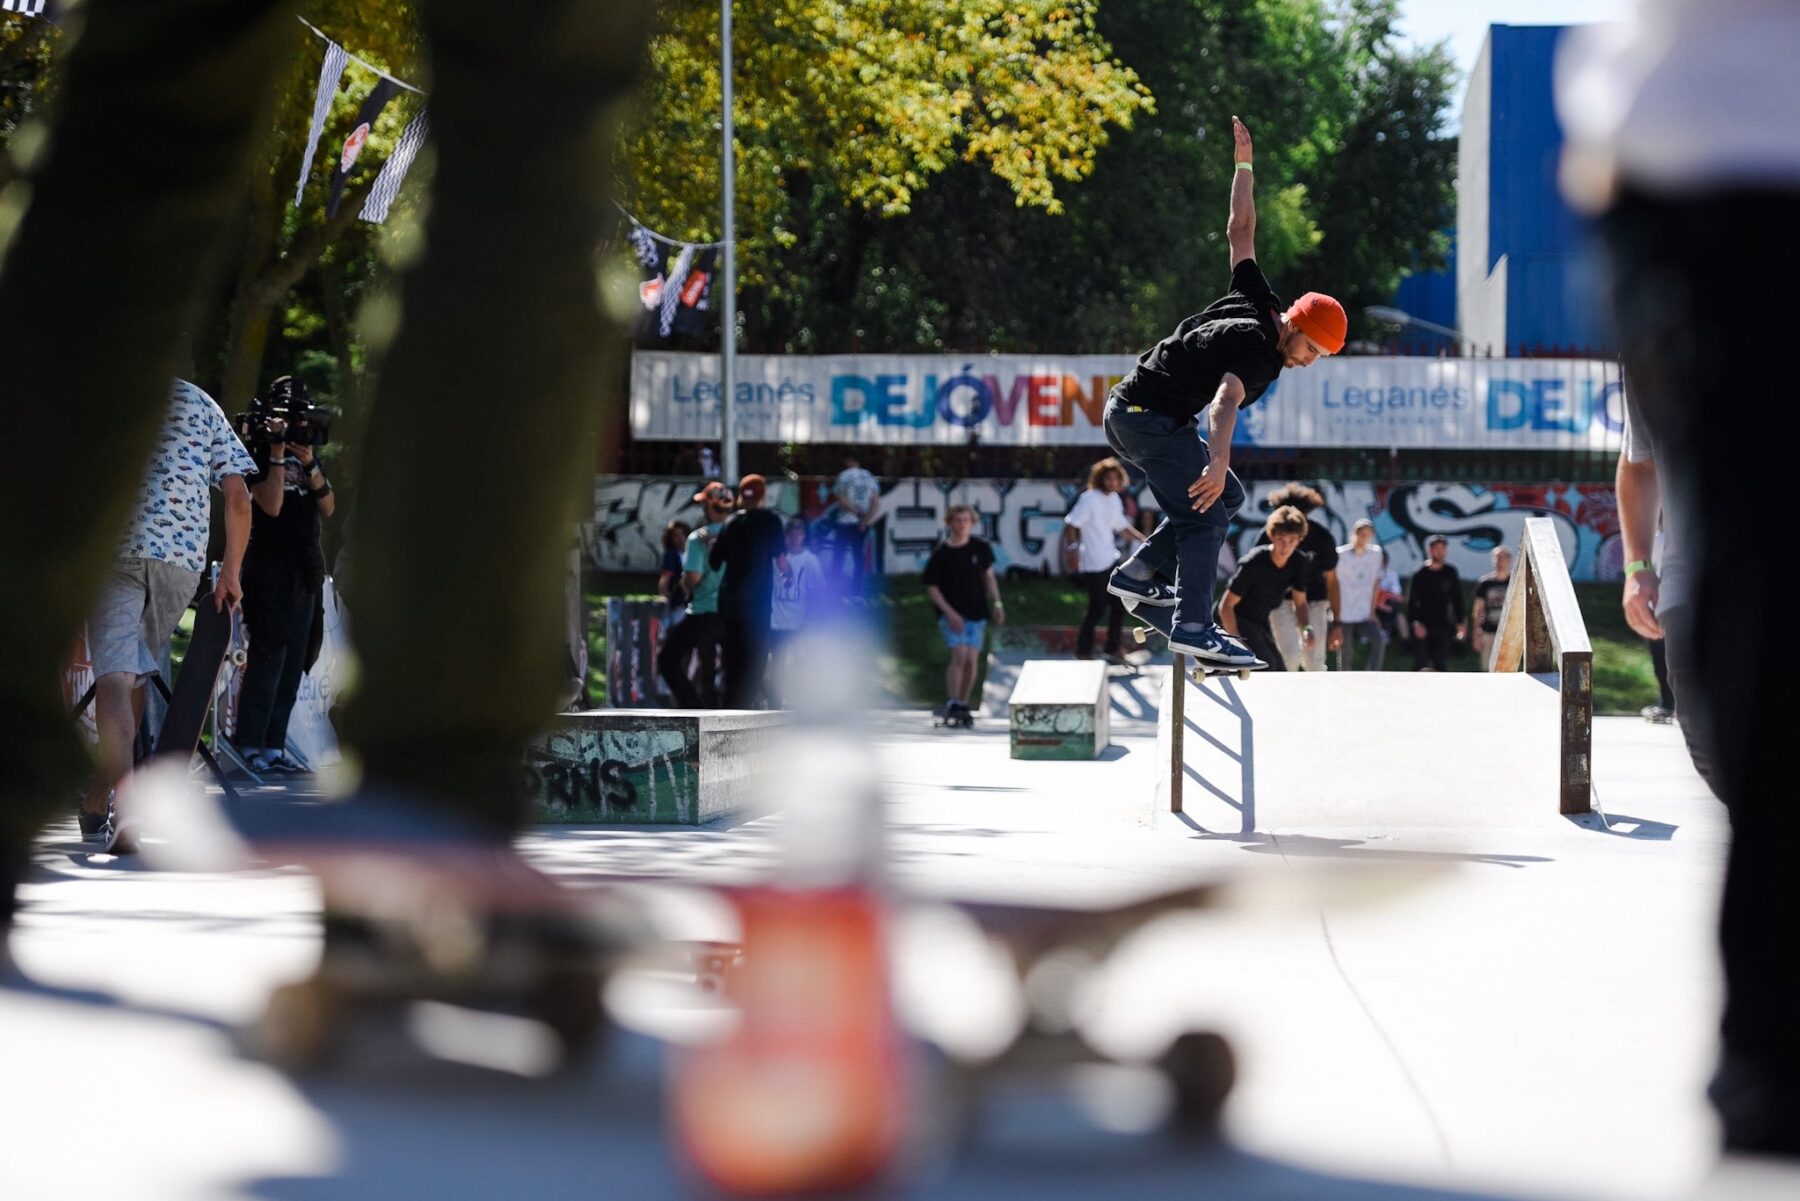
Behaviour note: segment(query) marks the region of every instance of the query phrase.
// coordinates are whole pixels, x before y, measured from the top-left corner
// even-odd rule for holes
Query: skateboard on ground
[[[654,945],[644,912],[611,889],[580,890],[560,884],[524,861],[508,842],[435,810],[378,800],[304,801],[187,794],[144,812],[148,853],[164,867],[220,869],[298,865],[318,877],[324,902],[325,947],[312,974],[273,991],[263,1019],[249,1034],[253,1050],[271,1063],[296,1071],[323,1067],[368,1024],[383,1029],[418,1001],[531,1018],[554,1034],[564,1066],[578,1058],[605,1031],[602,986],[624,958]],[[720,947],[707,946],[691,965],[701,980],[722,961]]]
[[[1150,632],[1156,632],[1166,639],[1172,636],[1174,607],[1147,605],[1135,600],[1124,600],[1124,607],[1138,625],[1133,631],[1133,636],[1140,646],[1146,643]],[[1196,683],[1202,683],[1209,678],[1234,675],[1241,680],[1247,680],[1253,672],[1263,668],[1237,667],[1212,663],[1190,656],[1191,674]]]
[[[196,613],[191,640],[172,689],[167,698],[167,712],[157,736],[153,753],[154,757],[175,756],[184,762],[197,751],[231,639],[232,629],[232,611],[218,609],[210,596],[202,596],[194,608]]]
[[[974,715],[968,704],[961,702],[953,701],[947,703],[941,715],[934,725],[940,727],[971,729],[974,724]]]

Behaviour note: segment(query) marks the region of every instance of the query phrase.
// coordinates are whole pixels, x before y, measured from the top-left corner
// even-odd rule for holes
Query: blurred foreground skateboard
[[[1076,996],[1131,936],[1170,913],[1303,913],[1402,894],[1442,875],[1441,867],[1413,865],[1238,873],[1099,910],[939,898],[894,902],[873,891],[852,906],[843,890],[816,893],[767,884],[722,887],[645,874],[585,876],[576,890],[531,867],[513,848],[447,818],[368,801],[308,803],[197,797],[185,789],[176,816],[149,814],[149,852],[163,865],[181,868],[298,864],[318,876],[325,897],[326,951],[313,975],[275,991],[254,1038],[257,1052],[290,1071],[325,1066],[362,1023],[422,1000],[530,1017],[553,1031],[567,1064],[607,1028],[601,992],[614,973],[644,970],[680,977],[748,1014],[773,991],[815,1005],[822,989],[885,991],[882,911],[955,914],[964,933],[999,951],[1012,994],[1008,1032],[974,1052],[955,1027],[993,1017],[956,1006],[948,1027],[923,1021],[910,1032],[936,1052],[913,1109],[967,1130],[992,1092],[1021,1081],[1071,1085],[1084,1067],[1119,1063],[1084,1038]],[[1211,1137],[1236,1078],[1235,1055],[1221,1034],[1196,1028],[1179,1034],[1155,1057],[1125,1065],[1160,1075],[1168,1087],[1167,1129],[1190,1137]],[[744,924],[705,942],[659,939],[655,909],[672,889],[728,902]],[[927,977],[944,978],[966,962],[937,937],[918,946]],[[771,912],[786,915],[780,939],[752,937]],[[866,995],[850,1012],[879,1017]],[[782,954],[760,971],[758,961],[774,945]],[[874,933],[846,941],[846,929],[866,927]],[[878,1022],[862,1040],[880,1043]],[[841,948],[862,946],[862,959]]]
[[[174,755],[184,764],[197,750],[231,638],[233,613],[216,608],[210,596],[203,596],[195,607],[196,614],[191,640],[169,696],[166,715],[158,733],[153,754],[157,756]]]
[[[1166,639],[1171,638],[1175,608],[1168,606],[1154,606],[1127,599],[1123,605],[1137,624],[1132,635],[1140,646],[1146,644],[1150,632],[1156,632]],[[1252,672],[1263,668],[1241,668],[1207,662],[1188,655],[1191,675],[1197,684],[1210,678],[1235,674],[1240,680],[1247,680]]]
[[[431,1001],[534,1019],[554,1033],[565,1065],[585,1051],[605,1027],[600,989],[624,956],[651,945],[650,932],[637,911],[610,890],[578,890],[562,885],[522,860],[511,845],[453,817],[410,806],[373,802],[304,802],[197,795],[185,787],[147,809],[142,822],[153,862],[189,870],[298,865],[318,877],[324,901],[325,944],[318,967],[307,978],[275,989],[262,1022],[251,1034],[258,1054],[290,1070],[323,1067],[363,1023],[388,1017],[414,1002]]]

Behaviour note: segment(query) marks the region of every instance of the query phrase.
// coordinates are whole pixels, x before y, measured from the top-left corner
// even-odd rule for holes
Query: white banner
[[[783,443],[1104,446],[1101,419],[1108,392],[1134,365],[1134,356],[986,356],[978,357],[853,355],[845,356],[739,356],[734,415],[740,441]],[[1345,357],[1285,371],[1263,397],[1240,415],[1234,444],[1279,447],[1340,447],[1614,451],[1620,446],[1624,406],[1618,366],[1602,360]],[[715,355],[638,351],[633,360],[631,407],[633,436],[644,440],[717,441],[720,435],[718,361]]]

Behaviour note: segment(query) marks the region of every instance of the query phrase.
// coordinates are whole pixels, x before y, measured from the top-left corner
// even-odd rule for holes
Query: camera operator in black
[[[325,562],[320,542],[321,519],[332,515],[336,502],[315,447],[326,440],[322,415],[307,402],[304,385],[289,376],[274,381],[265,400],[255,401],[245,418],[247,437],[258,471],[247,479],[254,503],[251,545],[243,564],[243,611],[249,635],[248,655],[240,690],[234,741],[254,771],[298,772],[304,769],[285,754],[287,727],[304,672],[313,625],[320,607]]]

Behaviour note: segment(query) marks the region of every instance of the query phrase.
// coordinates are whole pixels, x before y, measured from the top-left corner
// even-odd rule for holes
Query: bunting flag
[[[638,293],[644,312],[637,331],[641,340],[648,342],[666,341],[678,334],[699,339],[710,332],[710,298],[715,271],[716,247],[673,242],[633,221],[628,238],[644,274]]]
[[[302,163],[294,201],[296,208],[301,204],[305,186],[314,162],[316,151],[340,81],[350,59],[348,52],[336,43],[326,39],[326,48],[315,100],[311,127]]]
[[[12,13],[24,16],[38,17],[47,15],[46,11],[49,6],[49,0],[0,0],[0,12]]]
[[[400,82],[384,76],[379,79],[359,109],[351,131],[344,140],[337,168],[333,175],[327,210],[327,217],[335,217],[349,176],[359,158],[375,123],[388,102],[400,89]]]
[[[422,109],[407,125],[390,157],[379,173],[359,215],[360,219],[373,223],[383,223],[418,152],[430,132],[429,109]]]

